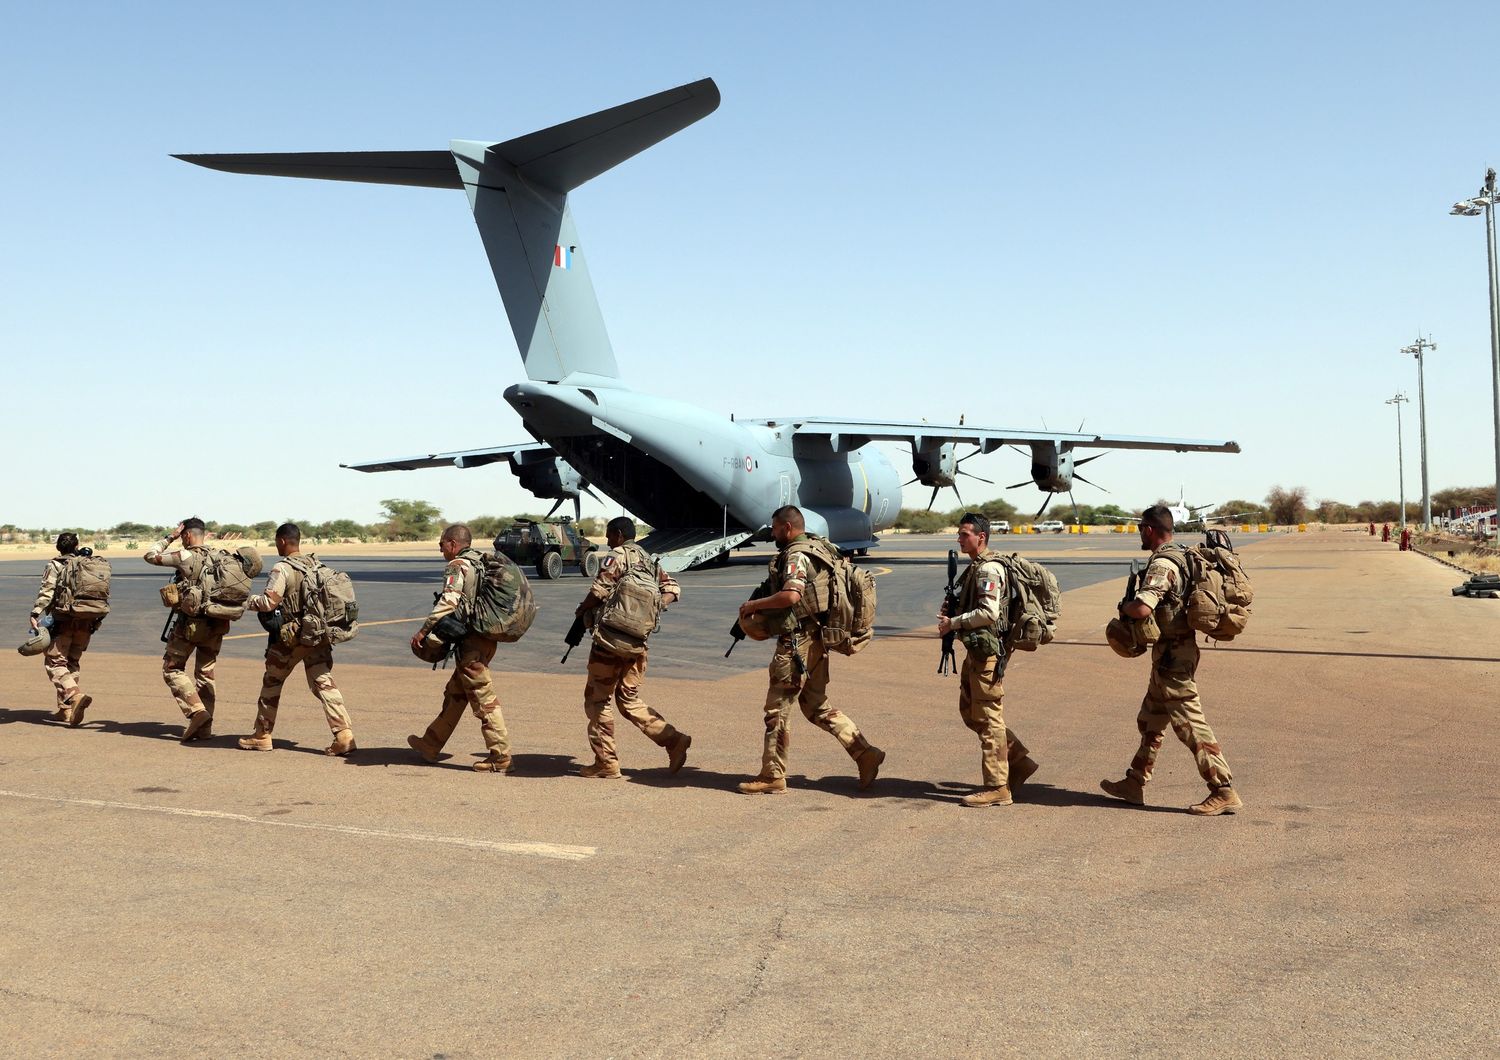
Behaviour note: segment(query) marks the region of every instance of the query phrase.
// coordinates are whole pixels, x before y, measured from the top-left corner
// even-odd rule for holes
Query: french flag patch
[[[980,589],[981,593],[987,596],[995,594],[998,589],[998,583],[991,580],[986,580],[981,582]]]
[[[554,267],[566,270],[570,269],[573,254],[575,247],[560,245],[555,245],[554,254]]]

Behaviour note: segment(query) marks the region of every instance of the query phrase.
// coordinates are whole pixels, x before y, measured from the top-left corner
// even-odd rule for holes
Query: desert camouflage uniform
[[[81,696],[78,677],[82,655],[87,649],[97,621],[93,618],[70,618],[54,615],[50,645],[43,655],[45,672],[54,685],[58,710],[71,709]],[[48,562],[30,617],[38,620],[51,609],[62,572],[67,562],[67,557],[59,556]]]
[[[803,618],[796,633],[779,636],[769,668],[769,687],[764,706],[765,726],[761,778],[782,778],[786,777],[791,709],[795,703],[809,721],[833,735],[853,759],[872,747],[852,719],[828,704],[829,661],[820,637],[816,620],[811,616]],[[804,595],[798,606],[807,605],[810,592],[817,594],[819,581],[827,581],[827,571],[818,571],[804,550],[796,546],[808,538],[801,534],[770,562],[773,593],[793,588]],[[797,675],[794,659],[800,651],[805,664],[804,674]]]
[[[212,719],[215,708],[215,667],[224,637],[231,625],[230,620],[180,615],[163,654],[163,678],[185,718],[202,708]],[[179,582],[194,576],[205,560],[209,550],[202,546],[170,548],[171,539],[165,539],[147,550],[143,558],[147,563],[176,569]],[[194,673],[190,679],[186,672],[188,656],[195,656]],[[194,640],[187,639],[190,631],[195,634]]]
[[[459,642],[454,671],[444,689],[444,698],[440,713],[426,729],[425,740],[439,750],[451,736],[466,706],[479,718],[483,738],[490,753],[502,757],[509,755],[509,741],[498,699],[494,691],[489,666],[497,648],[496,642],[471,632]],[[420,631],[424,637],[443,618],[458,611],[464,600],[474,600],[481,568],[480,552],[467,547],[446,565],[442,592]]]
[[[1010,764],[1024,759],[1029,751],[1005,724],[1003,713],[1003,655],[976,656],[966,649],[960,675],[959,713],[964,724],[978,735],[981,748],[982,783],[987,789],[1007,786]],[[957,616],[952,617],[952,627],[960,632],[998,626],[1001,615],[1001,601],[1007,599],[1006,574],[997,552],[986,550],[973,559],[960,578]],[[995,633],[1003,640],[1003,629]]]
[[[258,700],[254,736],[268,736],[273,732],[283,686],[298,664],[302,664],[308,685],[323,707],[328,725],[335,736],[353,727],[342,696],[332,676],[333,660],[331,645],[286,644],[277,639],[268,646],[265,656],[265,670],[262,687]],[[282,558],[271,570],[264,593],[253,595],[246,602],[247,611],[269,612],[286,603],[285,615],[294,616],[301,612],[303,573],[290,558]]]
[[[676,738],[679,731],[640,698],[639,689],[647,664],[647,645],[617,631],[596,625],[588,662],[588,676],[584,696],[588,739],[597,764],[618,768],[612,698],[620,713],[656,744],[666,749]],[[653,567],[653,561],[637,544],[629,541],[607,552],[588,594],[603,603],[614,596],[616,585],[632,564]],[[658,583],[666,605],[681,597],[681,587],[668,573],[658,568]],[[591,613],[597,617],[601,609],[597,606]]]
[[[1149,782],[1168,725],[1195,756],[1198,770],[1211,789],[1231,786],[1231,773],[1223,752],[1204,716],[1195,680],[1200,654],[1193,629],[1188,625],[1181,591],[1182,573],[1178,564],[1162,554],[1180,547],[1170,544],[1153,553],[1142,576],[1135,599],[1153,609],[1162,635],[1152,649],[1152,673],[1137,721],[1141,744],[1129,767],[1128,776],[1143,784]]]

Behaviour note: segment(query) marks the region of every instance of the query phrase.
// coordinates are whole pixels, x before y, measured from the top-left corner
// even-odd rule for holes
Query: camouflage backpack
[[[258,552],[253,547],[245,546],[233,552],[218,549],[198,551],[199,561],[191,572],[183,579],[178,591],[179,601],[177,607],[186,615],[233,621],[242,616],[251,591],[251,580],[261,572],[262,566]]]
[[[298,554],[285,559],[302,576],[294,607],[295,613],[287,616],[294,621],[297,642],[305,646],[336,645],[352,639],[358,632],[358,607],[349,574],[323,565],[315,555]]]
[[[466,599],[465,623],[471,633],[499,642],[516,642],[525,634],[535,619],[537,608],[528,580],[514,562],[502,554],[470,550],[462,556],[475,566],[477,574],[472,598]]]
[[[1253,595],[1253,588],[1226,533],[1221,530],[1209,530],[1203,545],[1167,549],[1158,554],[1177,564],[1182,574],[1182,598],[1187,622],[1191,629],[1217,641],[1229,641],[1244,631],[1248,623]]]
[[[643,642],[659,628],[662,605],[659,563],[633,543],[626,543],[625,548],[625,569],[615,584],[614,592],[599,610],[597,625]]]
[[[107,560],[93,555],[91,550],[85,549],[64,558],[50,610],[55,615],[65,618],[101,618],[109,613],[111,570]]]
[[[1050,643],[1055,638],[1055,626],[1060,613],[1060,588],[1054,575],[1040,564],[1015,554],[997,557],[1007,573],[1009,595],[1005,643],[1007,650],[1035,651],[1040,646]]]
[[[856,565],[831,542],[813,535],[807,535],[806,544],[797,543],[787,549],[786,554],[799,553],[807,555],[814,565],[815,573],[797,610],[816,619],[820,627],[820,638],[825,648],[845,655],[856,655],[872,640],[876,606],[876,589],[874,579],[869,571]]]

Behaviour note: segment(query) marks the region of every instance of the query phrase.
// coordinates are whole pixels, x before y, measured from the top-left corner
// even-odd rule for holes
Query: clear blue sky
[[[1417,495],[1415,363],[1396,352],[1423,331],[1438,343],[1426,380],[1433,487],[1493,481],[1483,222],[1446,215],[1500,159],[1493,35],[1473,4],[706,5],[539,4],[12,5],[0,43],[4,213],[0,325],[10,443],[0,457],[0,522],[50,526],[138,520],[375,517],[383,496],[429,499],[454,518],[537,507],[503,466],[368,476],[338,469],[346,461],[528,440],[500,393],[522,368],[464,196],[456,193],[215,174],[169,158],[171,152],[444,148],[450,138],[501,140],[707,75],[718,80],[724,103],[711,117],[573,193],[573,205],[615,350],[630,384],[744,416],[807,413],[1055,428],[1238,439],[1242,457],[1112,454],[1089,468],[1111,495],[1080,487],[1079,501],[1143,505],[1186,484],[1190,501],[1261,497],[1277,483],[1348,501],[1395,496],[1394,391],[1407,390],[1407,497]],[[965,465],[1003,484],[1027,478],[1026,458],[1005,452]],[[1030,487],[1005,494],[1024,510],[1042,499]],[[995,492],[970,482],[969,501]]]

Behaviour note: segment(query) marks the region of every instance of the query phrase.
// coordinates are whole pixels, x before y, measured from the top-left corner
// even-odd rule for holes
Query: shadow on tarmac
[[[1164,813],[1185,813],[1185,807],[1154,805],[1135,806],[1100,792],[1082,792],[1029,782],[1021,790],[1015,802],[1060,807],[1072,806]]]

